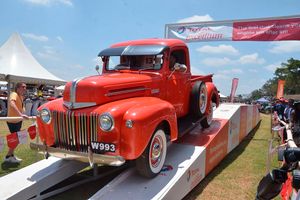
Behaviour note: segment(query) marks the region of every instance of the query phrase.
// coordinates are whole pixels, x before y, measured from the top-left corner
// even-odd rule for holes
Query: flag
[[[7,138],[7,143],[8,147],[12,149],[16,148],[19,143],[18,136],[16,132],[14,133],[9,134],[5,137]]]
[[[27,130],[31,139],[34,139],[36,136],[36,126],[35,125],[31,125]]]
[[[28,134],[27,130],[24,130],[17,132],[19,143],[20,144],[27,144],[28,138]]]
[[[236,91],[238,84],[239,79],[237,78],[233,78],[232,80],[232,84],[230,96],[230,102],[233,102]]]
[[[0,136],[0,152],[2,152],[4,148],[4,137]]]
[[[285,80],[278,80],[278,85],[276,98],[279,99],[282,97],[283,97],[284,91]]]

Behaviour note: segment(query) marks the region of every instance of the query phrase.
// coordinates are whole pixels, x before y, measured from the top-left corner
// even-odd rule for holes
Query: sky
[[[19,32],[25,44],[39,63],[56,76],[68,81],[81,77],[97,74],[94,67],[101,61],[96,57],[100,51],[115,43],[123,41],[148,38],[164,38],[165,24],[181,22],[204,21],[212,21],[246,19],[300,15],[300,0],[253,0],[249,1],[233,0],[136,0],[113,0],[109,1],[93,0],[86,1],[80,0],[0,0],[0,45],[4,44],[12,33]],[[230,95],[232,78],[239,78],[239,83],[236,94],[248,94],[259,88],[269,79],[273,77],[275,69],[290,58],[300,59],[300,41],[258,42],[236,42],[225,41],[221,42],[205,42],[189,43],[190,57],[193,74],[214,74],[213,80],[220,92],[225,95]]]

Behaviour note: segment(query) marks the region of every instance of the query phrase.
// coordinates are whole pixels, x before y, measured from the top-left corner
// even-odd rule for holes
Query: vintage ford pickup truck
[[[218,92],[212,81],[212,75],[203,76],[191,74],[188,46],[183,41],[174,39],[147,39],[126,42],[115,44],[99,53],[103,63],[102,74],[83,78],[79,78],[67,83],[64,92],[63,97],[44,104],[38,110],[37,122],[38,130],[42,143],[31,143],[31,148],[62,158],[79,160],[85,162],[115,166],[119,166],[130,160],[135,162],[137,171],[142,175],[150,178],[156,176],[163,167],[167,153],[167,142],[177,140],[180,136],[180,121],[185,118],[185,121],[197,119],[204,129],[212,123],[213,106],[218,106],[219,102]]]

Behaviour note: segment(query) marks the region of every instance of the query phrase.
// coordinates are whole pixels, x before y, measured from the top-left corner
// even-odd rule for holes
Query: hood
[[[93,106],[105,103],[122,99],[135,97],[146,96],[154,96],[159,91],[159,87],[161,79],[161,75],[154,73],[141,74],[137,73],[108,73],[98,76],[93,76],[85,78],[79,78],[67,83],[65,89],[63,98],[64,102],[64,105],[71,109]]]

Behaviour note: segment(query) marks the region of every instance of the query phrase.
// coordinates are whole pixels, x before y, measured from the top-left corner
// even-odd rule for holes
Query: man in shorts
[[[23,114],[24,110],[23,105],[23,96],[26,92],[26,84],[22,82],[23,83],[18,83],[16,84],[14,92],[11,92],[9,97],[8,104],[8,117],[21,117],[27,119],[28,119],[28,115]],[[9,120],[7,123],[10,133],[14,133],[19,132],[22,126],[22,119],[19,119],[15,120]],[[14,156],[14,148],[9,148],[8,152],[4,160],[4,162],[15,163],[19,163],[23,160]]]

